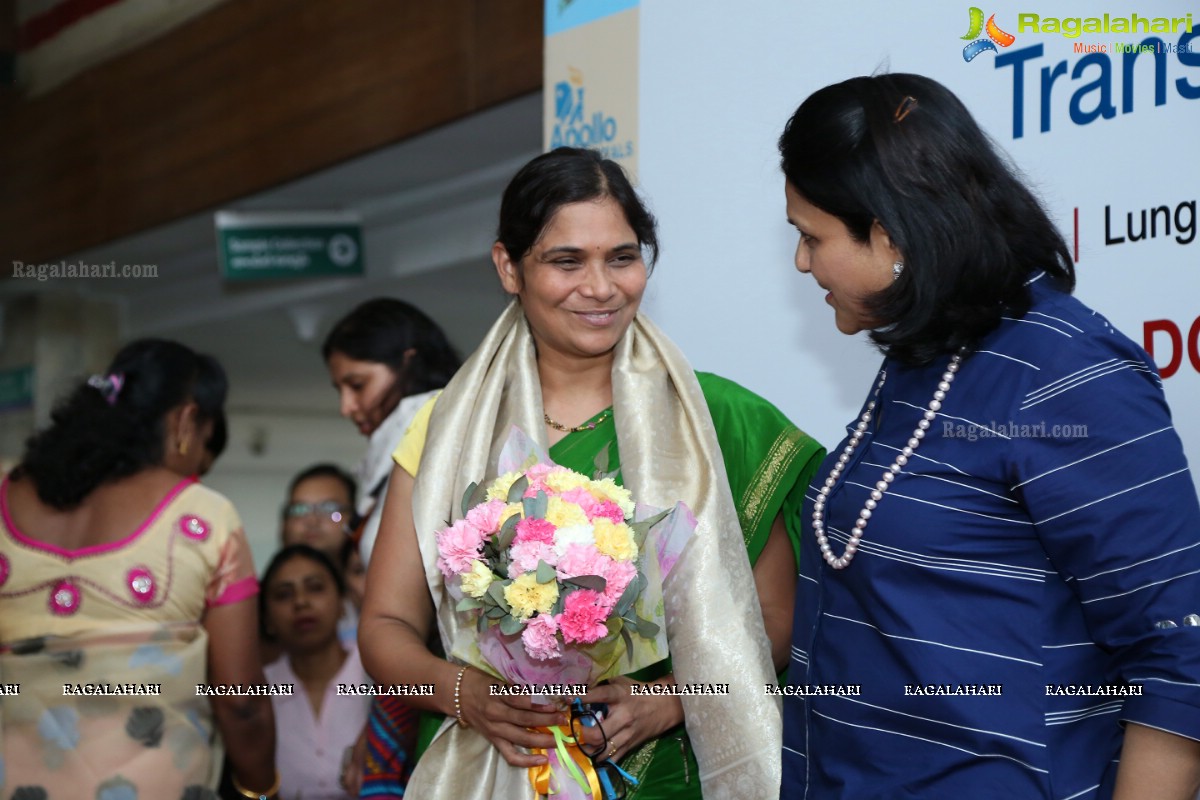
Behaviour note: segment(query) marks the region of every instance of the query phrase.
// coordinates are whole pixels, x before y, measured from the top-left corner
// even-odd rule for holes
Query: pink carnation
[[[539,542],[552,545],[554,542],[555,526],[546,520],[537,518],[523,518],[516,524],[516,534],[513,540],[514,544],[530,542]]]
[[[558,618],[558,624],[565,642],[588,644],[594,643],[608,634],[608,630],[604,622],[609,614],[609,608],[602,604],[602,595],[591,590],[581,589],[570,593],[564,602],[564,609]]]
[[[540,462],[531,466],[524,474],[528,478],[531,483],[535,481],[541,481],[551,472],[561,468],[551,463]]]
[[[598,504],[594,513],[589,513],[589,518],[604,517],[616,524],[624,522],[624,514],[619,505],[611,501],[606,500]]]
[[[557,576],[562,580],[584,575],[595,575],[606,579],[606,586],[599,602],[610,609],[614,607],[624,591],[637,574],[637,565],[632,562],[619,562],[600,553],[594,545],[570,544],[557,564]]]
[[[607,582],[603,597],[603,602],[610,607],[615,606],[622,594],[637,574],[637,566],[631,562],[620,562],[611,559],[603,576]]]
[[[446,577],[457,575],[470,571],[472,562],[478,559],[485,537],[484,533],[464,519],[460,519],[449,528],[443,530],[436,535],[439,557],[436,564]]]
[[[501,500],[494,500],[476,506],[469,511],[466,518],[470,524],[486,534],[492,534],[498,531],[500,517],[507,504]]]
[[[541,660],[561,659],[561,654],[557,637],[558,625],[553,616],[549,614],[538,614],[528,620],[521,635],[523,646],[532,659]]]
[[[556,552],[552,546],[539,541],[528,541],[514,544],[510,550],[511,563],[509,567],[509,577],[514,578],[526,572],[531,572],[537,569],[539,561],[546,561],[550,566],[554,566],[557,560]]]
[[[601,554],[593,544],[586,544],[572,543],[567,546],[557,563],[557,573],[560,580],[585,575],[594,575],[604,577],[605,571],[611,559]]]
[[[582,487],[578,487],[565,491],[560,495],[563,500],[577,504],[584,512],[588,516],[589,521],[595,517],[599,504],[595,497],[586,489]]]
[[[540,478],[539,479],[531,480],[523,496],[525,498],[531,498],[536,497],[539,492],[545,493],[549,496],[554,494]]]

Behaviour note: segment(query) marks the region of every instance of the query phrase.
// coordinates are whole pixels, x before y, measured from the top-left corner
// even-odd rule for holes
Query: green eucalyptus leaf
[[[564,583],[568,583],[585,589],[589,589],[598,592],[602,592],[606,589],[607,581],[603,577],[594,575],[585,575],[564,579]]]
[[[470,509],[475,505],[472,501],[479,486],[478,482],[471,482],[468,486],[462,497],[461,508],[462,516],[465,517]]]
[[[542,560],[539,560],[536,573],[536,579],[539,584],[545,584],[550,583],[556,580],[557,574],[555,568],[551,566]]]
[[[487,595],[493,599],[498,607],[507,614],[511,611],[510,607],[504,595],[504,590],[512,581],[495,581],[488,586]]]
[[[640,551],[643,549],[645,541],[650,530],[670,514],[672,510],[666,510],[644,520],[632,523],[629,525],[635,543]]]
[[[545,492],[539,490],[535,497],[527,497],[523,498],[523,507],[525,518],[533,518],[544,519],[548,508],[548,498]]]
[[[560,589],[558,597],[553,606],[550,613],[555,616],[562,614],[565,607],[565,599],[574,589],[571,587],[564,585]]]
[[[630,635],[627,626],[622,625],[619,632],[625,644],[626,650],[626,655],[631,661],[634,646]]]
[[[519,634],[522,630],[523,626],[520,620],[510,615],[506,615],[500,620],[499,627],[502,633],[508,635]]]
[[[505,609],[498,606],[489,607],[485,613],[487,619],[498,620],[502,619],[509,614]]]
[[[529,479],[523,475],[512,484],[509,490],[507,498],[507,502],[512,503],[522,502],[522,498],[529,485]]]
[[[615,607],[617,615],[622,616],[626,616],[627,612],[631,609],[645,587],[647,580],[642,572],[639,571],[623,592]]]
[[[660,629],[658,625],[655,623],[640,617],[636,617],[636,627],[639,634],[643,637],[648,639],[653,638],[657,635]]]
[[[471,597],[464,597],[456,604],[456,611],[466,611],[479,609],[483,607],[483,603],[479,600]]]
[[[504,523],[498,536],[497,546],[501,552],[507,551],[511,545],[516,533],[516,526],[520,519],[519,515],[513,515]]]

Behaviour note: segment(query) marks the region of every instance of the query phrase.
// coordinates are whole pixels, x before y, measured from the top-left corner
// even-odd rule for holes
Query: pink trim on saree
[[[205,593],[207,607],[229,604],[240,601],[257,594],[259,588],[250,548],[241,528],[232,531],[227,541],[223,544],[216,568]]]
[[[0,486],[0,514],[10,534],[18,542],[32,549],[48,552],[70,561],[78,558],[106,553],[129,545],[149,529],[170,503],[187,487],[199,481],[195,476],[183,479],[172,488],[159,502],[149,516],[129,535],[115,542],[89,546],[73,550],[33,539],[20,531],[13,522],[8,505],[8,496],[9,479],[6,475]]]
[[[260,588],[256,576],[249,576],[232,583],[227,586],[217,598],[206,601],[206,607],[214,607],[234,603],[258,595]]]

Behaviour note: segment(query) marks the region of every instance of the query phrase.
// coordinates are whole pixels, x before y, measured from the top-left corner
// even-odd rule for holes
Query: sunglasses
[[[578,747],[592,762],[601,785],[604,800],[626,800],[629,784],[637,785],[638,781],[605,756],[609,742],[601,723],[602,715],[608,708],[602,704],[598,704],[585,706],[579,698],[573,698],[570,707],[569,723],[572,735]],[[590,728],[598,728],[601,735],[601,743],[594,746],[587,744],[584,739],[584,731]]]
[[[300,519],[311,515],[320,518],[328,519],[334,523],[348,521],[347,507],[335,501],[324,501],[317,503],[308,503],[300,502],[290,503],[284,506],[283,513],[286,519]]]

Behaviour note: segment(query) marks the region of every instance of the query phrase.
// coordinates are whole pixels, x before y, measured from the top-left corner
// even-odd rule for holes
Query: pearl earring
[[[904,265],[903,262],[895,261],[892,267],[893,281],[897,280],[900,276],[904,269]]]

